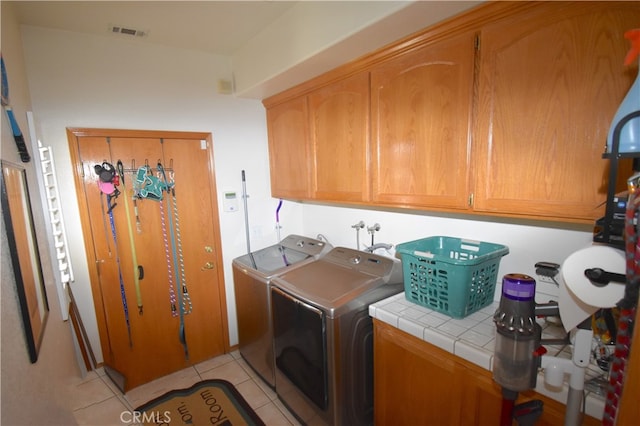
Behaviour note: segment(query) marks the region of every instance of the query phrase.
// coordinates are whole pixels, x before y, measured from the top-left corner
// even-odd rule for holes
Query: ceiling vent
[[[114,25],[110,25],[108,31],[114,34],[120,34],[135,37],[144,37],[148,36],[149,30],[142,30],[129,27]]]

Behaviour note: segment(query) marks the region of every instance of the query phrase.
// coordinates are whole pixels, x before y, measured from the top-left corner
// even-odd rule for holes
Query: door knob
[[[214,264],[211,262],[206,262],[204,266],[201,269],[202,271],[207,270],[213,269],[214,268]]]

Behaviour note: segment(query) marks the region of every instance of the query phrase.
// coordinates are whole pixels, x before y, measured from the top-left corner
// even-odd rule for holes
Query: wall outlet
[[[560,266],[559,264],[551,262],[542,261],[536,263],[535,266],[536,273],[539,282],[544,282],[552,284],[557,284],[557,280],[554,278],[558,275]]]
[[[542,282],[552,284],[557,284],[554,280],[554,278],[547,275],[536,274],[537,278],[536,278],[538,282]]]

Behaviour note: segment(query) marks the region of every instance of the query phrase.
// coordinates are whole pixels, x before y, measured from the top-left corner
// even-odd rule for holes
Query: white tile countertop
[[[456,319],[409,301],[403,292],[373,304],[368,308],[370,316],[490,371],[492,368],[496,331],[492,316],[500,303],[495,301],[490,305],[477,311],[462,319]],[[567,384],[562,388],[550,387],[544,383],[543,372],[539,372],[535,391],[548,397],[565,404],[568,390]],[[585,401],[585,413],[600,420],[604,412],[605,397],[587,390]],[[539,318],[539,322],[543,329],[542,339],[563,338],[566,334],[563,328]],[[548,355],[571,358],[571,345],[561,346],[545,346]],[[593,361],[587,371],[587,380],[605,375]]]

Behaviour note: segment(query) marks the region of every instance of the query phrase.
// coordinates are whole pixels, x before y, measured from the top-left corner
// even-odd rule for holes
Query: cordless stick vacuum
[[[516,406],[515,402],[519,392],[535,388],[538,369],[541,363],[541,356],[544,349],[540,346],[541,336],[541,328],[535,318],[535,281],[532,277],[522,274],[508,274],[503,277],[502,294],[498,308],[494,315],[494,320],[497,329],[493,370],[493,378],[502,388],[503,397],[500,426],[511,426],[515,419],[520,426],[533,425],[542,412],[542,402],[538,400],[530,401]]]
[[[591,342],[593,334],[590,328],[590,320],[586,320],[572,331],[573,338],[562,342],[573,346],[572,357],[568,359],[546,355],[546,350],[541,343],[555,344],[550,340],[541,341],[541,328],[534,318],[541,316],[559,316],[559,307],[556,302],[535,305],[535,280],[527,275],[519,274],[508,274],[503,277],[502,295],[498,309],[493,317],[497,328],[493,372],[494,380],[502,386],[503,399],[501,417],[501,426],[511,425],[514,420],[521,426],[532,426],[542,413],[542,401],[534,400],[516,405],[514,404],[519,392],[536,388],[538,368],[544,368],[544,382],[553,387],[563,387],[565,373],[569,375],[569,383],[564,424],[566,426],[578,426],[582,423],[580,409],[583,396],[585,375],[590,359]]]

